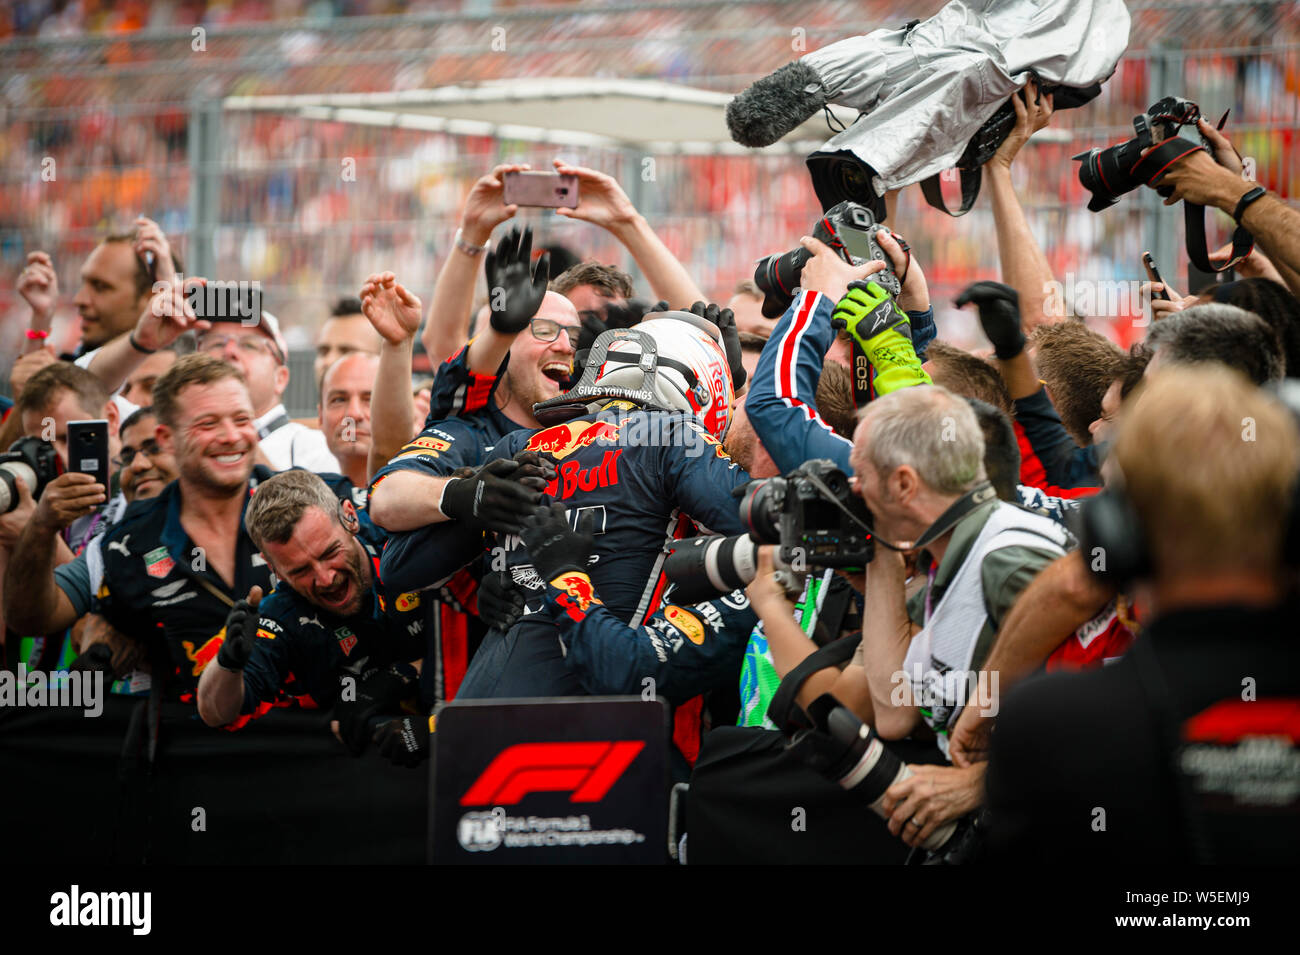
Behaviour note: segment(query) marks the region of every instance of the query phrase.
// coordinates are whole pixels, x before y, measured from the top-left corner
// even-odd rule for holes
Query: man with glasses
[[[542,427],[532,412],[535,404],[561,394],[569,380],[581,324],[575,306],[561,294],[546,290],[547,257],[531,263],[531,229],[511,230],[486,261],[491,319],[488,327],[439,370],[433,389],[425,430],[377,473],[372,483],[370,517],[389,532],[413,530],[449,519],[441,507],[454,469],[479,466],[500,439],[512,431]],[[485,493],[498,492],[502,509],[516,511],[520,522],[533,511],[525,493],[512,494],[507,487],[486,487]],[[478,374],[472,368],[495,368],[495,375]]]
[[[66,471],[47,486],[14,547],[5,575],[5,618],[16,632],[39,635],[33,641],[71,629],[70,650],[85,655],[97,643],[108,647],[106,663],[126,678],[123,684],[113,686],[115,691],[140,692],[148,682],[138,673],[132,673],[124,640],[102,618],[89,612],[103,574],[102,529],[72,560],[57,566],[62,532],[77,520],[96,510],[104,497],[104,489],[87,474]],[[120,429],[120,470],[117,476],[126,504],[156,497],[178,475],[174,457],[160,448],[156,438],[157,420],[149,406],[130,414]]]
[[[275,316],[262,310],[259,321],[250,325],[235,317],[212,319],[212,326],[199,334],[198,350],[231,364],[244,374],[256,418],[254,424],[260,439],[260,449],[273,471],[297,467],[317,472],[340,473],[339,462],[329,450],[325,434],[290,419],[281,400],[291,377],[286,361],[287,349]]]
[[[454,518],[486,520],[493,529],[517,528],[534,508],[539,495],[521,482],[529,469],[507,460],[481,467],[489,451],[509,432],[540,427],[532,411],[534,403],[560,394],[571,373],[575,342],[582,327],[575,307],[564,296],[546,291],[547,257],[531,264],[531,231],[511,231],[487,261],[491,320],[481,333],[438,370],[423,431],[374,474],[372,485],[371,520],[388,531],[415,529]],[[427,703],[452,699],[486,628],[469,611],[476,606],[477,581],[470,571],[463,571],[438,590],[440,604],[422,672],[422,693]],[[388,358],[407,353],[419,324],[420,304],[387,273],[373,275],[362,290],[363,311],[385,338]],[[394,378],[382,366],[372,405],[373,435],[378,436],[385,403],[397,398],[386,394],[381,383]],[[496,374],[477,374],[475,368],[490,367]]]

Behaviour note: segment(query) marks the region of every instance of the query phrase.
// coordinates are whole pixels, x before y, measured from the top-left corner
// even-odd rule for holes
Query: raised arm
[[[1049,304],[1049,296],[1054,287],[1054,279],[1046,258],[1030,228],[1012,184],[1011,167],[1017,154],[1033,133],[1049,124],[1053,106],[1052,96],[1041,94],[1032,78],[1024,90],[1028,103],[1023,102],[1019,93],[1010,97],[1018,119],[1015,127],[983,169],[991,199],[1003,281],[1016,290],[1020,299],[1022,320],[1026,334],[1038,325],[1054,321],[1048,310],[1055,310],[1055,303]]]
[[[491,173],[478,179],[471,189],[462,212],[458,237],[442,267],[430,302],[422,340],[431,361],[435,366],[448,358],[466,343],[474,301],[475,283],[493,228],[517,214],[517,206],[503,204],[503,176],[506,172],[530,169],[527,164],[503,164],[495,167]]]
[[[360,294],[363,313],[383,339],[371,400],[371,445],[367,471],[373,475],[407,444],[415,430],[415,414],[411,386],[412,350],[420,319],[421,300],[398,283],[392,271],[370,275]]]
[[[692,303],[706,298],[680,262],[667,248],[642,215],[638,212],[616,180],[608,175],[588,168],[566,164],[557,159],[554,163],[557,173],[577,175],[579,183],[579,205],[574,209],[560,208],[555,211],[559,215],[592,223],[609,231],[630,253],[656,296],[667,301],[673,308],[686,308]]]
[[[154,293],[133,330],[124,335],[120,335],[99,348],[87,367],[89,371],[102,381],[111,392],[117,393],[129,376],[147,356],[174,343],[184,332],[211,328],[211,321],[197,319],[181,285],[169,279],[155,283]],[[193,288],[194,283],[205,284],[205,279],[187,280],[186,284]]]
[[[1211,145],[1213,156],[1203,151],[1197,151],[1173,164],[1158,185],[1174,187],[1174,192],[1164,201],[1167,206],[1182,200],[1216,207],[1230,215],[1234,214],[1241,199],[1258,185],[1242,177],[1242,163],[1229,139],[1202,118],[1198,123],[1199,130]],[[1241,220],[1282,276],[1293,293],[1300,295],[1300,214],[1271,192],[1247,205]]]
[[[68,472],[58,477],[46,487],[38,503],[33,503],[25,484],[20,484],[20,504],[15,513],[30,511],[30,516],[17,539],[4,574],[4,616],[10,627],[19,633],[46,634],[70,627],[79,616],[65,592],[57,585],[54,574],[55,567],[73,560],[73,556],[60,536],[60,532],[104,502],[106,490],[87,474]]]
[[[22,355],[41,349],[50,331],[59,296],[57,275],[49,254],[40,250],[28,254],[24,268],[19,275],[17,290],[32,309],[29,327],[30,333],[22,349]]]

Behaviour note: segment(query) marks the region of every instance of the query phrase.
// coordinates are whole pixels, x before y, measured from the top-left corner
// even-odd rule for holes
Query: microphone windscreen
[[[803,62],[798,60],[785,65],[753,84],[729,103],[726,110],[726,122],[733,139],[742,146],[763,147],[776,142],[823,108],[827,101],[819,73]]]

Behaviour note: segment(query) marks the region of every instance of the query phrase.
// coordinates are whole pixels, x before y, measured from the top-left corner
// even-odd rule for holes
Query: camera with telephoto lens
[[[1098,212],[1116,203],[1121,195],[1149,183],[1164,170],[1167,163],[1144,165],[1142,152],[1175,136],[1182,127],[1196,124],[1201,115],[1198,104],[1170,95],[1153,104],[1146,113],[1134,117],[1135,138],[1106,148],[1096,147],[1071,158],[1081,161],[1079,172],[1080,183],[1093,195],[1087,207],[1090,211]],[[1167,196],[1172,190],[1160,190],[1156,191]],[[1196,145],[1186,140],[1188,147]]]
[[[900,293],[901,284],[890,266],[891,261],[876,240],[876,234],[881,228],[871,210],[853,201],[843,201],[826,211],[812,231],[812,236],[826,244],[856,267],[873,260],[885,261],[887,268],[870,277],[896,297]],[[806,248],[800,247],[783,254],[768,256],[758,262],[753,279],[765,295],[761,313],[768,318],[778,318],[791,304],[795,288],[799,287],[802,269],[812,255]]]
[[[16,479],[21,478],[35,498],[39,498],[45,487],[61,473],[61,464],[53,445],[36,437],[24,437],[15,442],[7,452],[0,453],[0,514],[8,513],[17,507],[20,499]]]
[[[802,573],[810,567],[860,568],[871,562],[874,552],[871,515],[862,499],[852,491],[847,476],[828,459],[809,460],[784,476],[752,481],[746,488],[740,507],[741,520],[749,527],[749,535],[696,538],[680,543],[665,564],[665,573],[674,585],[674,600],[693,603],[746,586],[757,572],[757,548],[764,544],[780,545],[775,561],[779,573]]]
[[[798,729],[788,735],[786,749],[823,777],[851,793],[882,819],[889,818],[883,807],[884,794],[893,785],[914,775],[908,765],[886,746],[874,730],[828,693],[812,701],[805,709],[812,725]],[[982,818],[978,813],[947,822],[935,830],[913,853],[907,862],[923,864],[959,864],[973,860],[981,846]]]

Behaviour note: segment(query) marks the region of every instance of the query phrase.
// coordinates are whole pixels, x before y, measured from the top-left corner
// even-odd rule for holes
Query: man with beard
[[[265,467],[253,468],[258,439],[250,394],[238,368],[211,355],[193,354],[178,360],[155,384],[153,395],[158,447],[174,457],[179,477],[151,501],[137,502],[103,538],[104,575],[98,594],[98,610],[115,629],[149,648],[155,678],[176,668],[179,672],[175,685],[183,700],[191,698],[201,672],[216,655],[224,637],[222,625],[232,605],[255,586],[270,590],[271,571],[244,529],[243,514],[255,483],[271,476]],[[364,495],[340,475],[327,476],[337,496],[364,508]]]
[[[356,756],[365,748],[369,718],[415,696],[417,673],[407,662],[422,655],[427,607],[418,594],[385,594],[376,572],[384,536],[360,517],[350,501],[340,500],[321,478],[304,470],[279,473],[259,486],[245,514],[247,531],[280,582],[266,599],[257,585],[231,611],[226,620],[225,637],[214,666],[205,668],[198,687],[199,716],[209,725],[236,727],[290,697],[304,705],[326,707],[337,703],[335,732]]]

